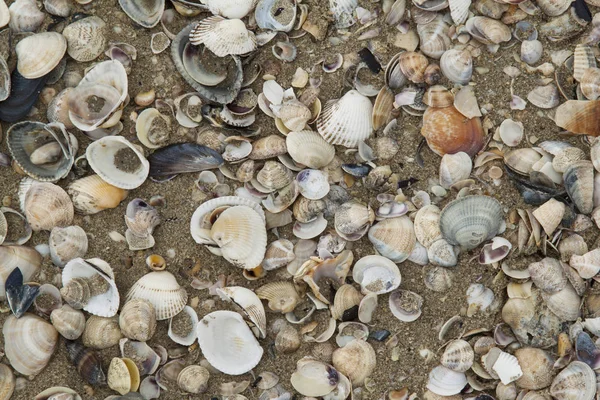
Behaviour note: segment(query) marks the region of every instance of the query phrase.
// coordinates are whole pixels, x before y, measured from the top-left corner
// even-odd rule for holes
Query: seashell
[[[584,239],[580,235],[576,234],[573,234],[564,238],[563,238],[559,244],[558,249],[561,256],[561,261],[565,262],[569,262],[569,261],[573,255],[581,256],[588,252],[588,247]]]
[[[576,100],[569,100],[557,107],[555,114],[555,122],[558,126],[567,130],[572,133],[596,136],[600,135],[600,130],[595,122],[596,120],[597,106],[597,100],[590,101]]]
[[[565,213],[566,206],[561,202],[554,199],[551,199],[533,211],[533,215],[544,229],[546,235],[551,236],[560,224]]]
[[[414,228],[416,238],[420,244],[427,248],[433,243],[441,238],[441,233],[439,225],[440,215],[441,212],[437,206],[433,205],[427,205],[419,209],[415,215]],[[444,156],[443,161],[446,156]]]
[[[49,243],[51,257],[54,264],[60,267],[64,267],[67,262],[75,258],[84,257],[87,252],[88,246],[88,240],[85,232],[80,226],[70,226],[65,228],[57,227],[53,228],[50,234]]]
[[[543,52],[543,47],[542,43],[538,40],[526,40],[521,43],[521,60],[530,65],[536,64],[542,56]]]
[[[100,317],[93,315],[88,318],[82,337],[82,341],[84,346],[96,349],[105,349],[117,345],[122,337],[117,318],[112,318]]]
[[[86,150],[86,157],[91,168],[105,181],[111,185],[123,189],[133,189],[139,187],[146,179],[150,171],[150,164],[139,150],[125,138],[118,136],[108,136],[91,143]]]
[[[452,105],[445,107],[428,107],[423,116],[423,126],[420,133],[425,137],[430,148],[437,154],[441,156],[448,153],[451,154],[463,151],[472,157],[483,148],[484,142],[483,132],[480,119],[474,118],[465,120],[465,117]],[[438,88],[435,86],[428,90],[429,93]]]
[[[311,111],[308,107],[298,100],[293,99],[282,103],[284,104],[276,105],[272,104],[271,108],[275,117],[279,119],[286,129],[290,131],[301,131],[305,128],[307,123],[311,120],[312,116]]]
[[[0,28],[4,28],[8,24],[10,19],[10,15],[8,7],[4,1],[3,1],[1,2],[0,3]]]
[[[120,340],[119,345],[122,357],[129,358],[134,361],[141,375],[153,374],[157,369],[161,361],[161,357],[149,346],[144,342],[138,342],[124,338]],[[166,362],[167,355],[165,348],[164,358]]]
[[[539,289],[547,292],[554,293],[563,290],[567,283],[567,278],[559,261],[548,257],[538,262],[531,263],[528,268],[532,280]]]
[[[70,2],[63,0],[44,0],[44,9],[50,14],[56,16],[65,18],[70,16],[72,12],[72,6]]]
[[[279,41],[274,45],[272,47],[272,52],[275,57],[285,62],[291,62],[295,60],[297,56],[297,48],[293,43],[289,42],[283,42]]]
[[[35,122],[24,121],[11,126],[7,132],[7,142],[10,153],[16,163],[28,176],[39,181],[54,182],[65,177],[69,172],[74,162],[74,155],[77,150],[77,146],[66,131],[62,124],[46,124]]]
[[[540,153],[531,148],[521,148],[519,149],[511,150],[504,155],[504,161],[507,166],[512,170],[518,173],[525,175],[529,175],[529,173],[533,171],[533,165],[539,161],[542,157]]]
[[[2,364],[0,367],[0,399],[6,400],[10,399],[15,389],[16,385],[16,380],[14,375],[11,369],[6,365]],[[36,400],[38,399],[36,396]]]
[[[390,293],[389,304],[390,310],[394,316],[403,322],[413,322],[421,316],[422,312],[421,310],[423,302],[423,298],[416,293],[406,290],[397,289]]]
[[[352,315],[358,312],[358,307],[363,297],[352,285],[344,284],[336,292],[333,304],[330,308],[332,317],[338,320],[345,321],[355,319]]]
[[[440,185],[446,189],[450,188],[453,184],[466,179],[470,176],[472,169],[472,162],[470,156],[466,153],[462,151],[454,154],[447,154],[443,155],[440,165],[439,175],[440,177]],[[429,246],[423,245],[427,247]]]
[[[594,68],[597,66],[595,57],[592,48],[587,45],[583,44],[578,44],[575,49],[573,56],[573,78],[577,81],[581,81],[583,75],[585,71],[589,68]]]
[[[538,86],[528,93],[527,100],[537,107],[544,109],[550,109],[555,107],[559,105],[559,95],[557,87],[553,84],[549,84],[545,86]]]
[[[325,197],[330,192],[330,187],[327,174],[319,170],[311,169],[306,169],[299,172],[296,177],[296,181],[298,182],[298,188],[302,196],[310,200],[319,200]]]
[[[477,284],[473,283],[475,284],[471,284],[467,290],[467,301],[468,305],[467,316],[472,317],[475,313],[487,311],[493,303],[495,297],[493,291],[481,284]]]
[[[126,302],[121,311],[119,317],[119,324],[122,334],[129,339],[145,342],[151,339],[156,329],[156,313],[153,305],[147,300],[141,298],[137,298]]]
[[[443,366],[455,372],[465,372],[470,369],[473,364],[474,358],[474,353],[473,349],[469,343],[463,340],[452,340],[446,347],[440,361]]]
[[[19,73],[25,78],[30,79],[34,79],[42,77],[50,73],[59,63],[63,57],[67,49],[67,42],[62,34],[54,32],[42,32],[44,33],[34,34],[24,38],[17,43],[15,50],[18,59],[17,66]]]
[[[186,346],[190,346],[195,342],[197,334],[196,333],[196,327],[198,323],[198,317],[193,308],[186,306],[179,314],[170,319],[168,335],[176,343]]]
[[[444,239],[453,245],[459,245],[463,248],[468,250],[476,247],[483,242],[491,239],[499,233],[502,223],[502,209],[500,203],[496,200],[487,196],[467,196],[450,202],[442,211],[440,217],[440,228]]]
[[[284,313],[292,312],[296,306],[300,302],[300,298],[293,284],[285,281],[280,281],[278,282],[274,282],[268,283],[260,287],[255,290],[257,296],[261,299],[267,300],[269,308],[273,311]]]
[[[287,150],[292,158],[299,164],[305,165],[310,168],[317,169],[322,168],[331,163],[335,155],[335,148],[325,140],[316,132],[306,130],[298,132],[290,132],[285,139]]]
[[[501,124],[498,130],[502,142],[508,146],[513,147],[517,146],[521,141],[523,137],[523,124],[519,122],[516,122],[511,119],[505,119]]]
[[[138,115],[135,125],[137,137],[143,145],[151,149],[161,148],[168,140],[171,128],[170,123],[170,119],[161,114],[156,108],[147,108]]]
[[[427,250],[427,255],[429,260],[432,264],[441,266],[446,267],[452,267],[456,265],[458,261],[458,251],[444,239],[440,239],[433,242]]]
[[[590,161],[582,160],[581,161],[577,161],[568,166],[563,175],[564,186],[571,199],[575,204],[581,213],[586,214],[590,214],[593,209],[593,191],[594,169],[592,164]]]
[[[435,292],[443,292],[450,288],[452,284],[452,279],[451,272],[447,268],[434,266],[435,267],[428,268],[425,273],[424,280],[425,286],[429,289]]]
[[[0,257],[3,261],[0,268],[0,299],[6,299],[5,284],[11,273],[18,267],[22,273],[23,281],[30,281],[33,276],[36,275],[40,268],[42,263],[42,257],[37,251],[32,248],[21,246],[0,246]]]
[[[26,313],[21,318],[17,318],[13,315],[9,315],[5,321],[2,330],[5,344],[4,348],[5,354],[11,365],[16,371],[25,376],[34,376],[39,374],[47,365],[56,347],[58,340],[58,333],[51,324],[32,314]]]
[[[275,340],[275,348],[278,353],[283,354],[290,354],[296,351],[300,347],[301,343],[301,338],[299,333],[294,327],[289,325],[285,325],[277,334]]]
[[[11,73],[6,62],[3,58],[0,62],[0,101],[4,101],[8,98],[11,91]],[[37,101],[37,95],[35,99],[33,102]],[[26,78],[21,78],[24,80]],[[40,78],[41,81],[43,78]],[[33,81],[28,81],[31,82]]]
[[[245,24],[240,19],[226,19],[220,16],[214,16],[202,19],[190,33],[190,43],[194,45],[204,44],[206,48],[219,57],[224,57],[230,55],[239,55],[246,54],[256,49],[256,39],[253,32],[247,30]]]
[[[481,117],[482,115],[481,111],[479,108],[473,87],[469,86],[463,86],[456,94],[453,104],[461,114],[468,118]]]
[[[88,215],[97,213],[103,210],[117,207],[128,195],[128,191],[109,184],[102,179],[99,175],[92,175],[74,181],[69,185],[67,191],[72,196],[74,209],[79,213]]]
[[[220,154],[208,147],[194,143],[182,143],[178,144],[174,144],[161,148],[148,157],[150,164],[149,175],[155,177],[173,176],[180,173],[195,172],[216,168],[222,165],[224,161]]]
[[[372,346],[364,340],[353,340],[345,346],[334,351],[332,357],[332,363],[334,368],[349,378],[354,386],[362,386],[367,378],[371,375],[375,368],[376,364],[376,355]]]
[[[219,310],[206,315],[200,322],[197,329],[198,335],[198,341],[203,354],[211,365],[218,370],[229,375],[240,375],[246,373],[257,365],[262,357],[263,350],[250,330],[240,315],[234,312]]]
[[[155,227],[159,225],[161,220],[157,209],[140,199],[134,199],[127,206],[125,217],[125,222],[130,232],[137,236],[142,236],[151,235]]]
[[[197,394],[204,393],[208,388],[208,381],[210,377],[209,371],[204,367],[197,365],[191,365],[184,368],[179,374],[177,378],[177,383],[180,389],[188,393]]]
[[[469,15],[469,8],[471,4],[471,0],[449,0],[449,6],[452,19],[455,24],[458,25],[464,24],[467,19]]]
[[[426,55],[435,59],[439,59],[445,51],[449,49],[452,44],[448,35],[449,31],[449,27],[448,26],[441,17],[437,17],[432,21],[425,24],[417,24],[417,32],[419,36],[419,40],[420,50]],[[425,71],[426,64],[422,67]],[[412,80],[416,83],[420,83],[419,82]],[[407,75],[406,75],[409,79],[411,78]]]
[[[581,316],[580,305],[581,307],[581,300],[571,284],[567,283],[563,289],[555,293],[542,292],[541,294],[547,307],[557,316],[563,320],[570,321],[574,321]]]
[[[293,387],[297,392],[305,396],[325,396],[332,392],[338,384],[340,380],[340,373],[331,365],[313,359],[309,357],[305,357],[297,361],[296,369],[292,374],[290,380]]]
[[[361,291],[365,294],[371,293],[380,294],[391,292],[399,287],[401,280],[401,275],[399,270],[393,261],[385,257],[377,255],[370,255],[362,258],[355,263],[352,274],[354,281],[361,285]]]
[[[402,73],[406,78],[412,82],[417,83],[422,83],[424,80],[424,74],[426,69],[428,65],[428,59],[423,54],[414,52],[401,52],[398,58],[398,65]]]
[[[201,0],[201,3],[207,6],[209,10],[213,15],[217,14],[227,18],[242,18],[248,14],[253,9],[256,4],[256,0]]]
[[[79,62],[86,62],[94,60],[104,51],[106,44],[106,23],[100,18],[96,16],[89,16],[78,20],[66,26],[62,33],[67,41],[67,52],[72,58]]]
[[[465,26],[467,32],[473,36],[477,40],[484,44],[499,44],[502,42],[506,42],[510,40],[512,36],[510,29],[506,25],[499,21],[486,17],[478,16],[467,19]]]
[[[23,204],[23,212],[27,220],[33,231],[51,230],[55,227],[66,226],[70,225],[73,219],[74,212],[72,203],[66,192],[60,187],[51,183],[42,182],[38,183],[36,181],[25,193]]]
[[[0,97],[9,96],[4,101],[0,102],[0,120],[7,122],[17,122],[26,116],[32,109],[49,77],[48,75],[35,79],[26,79],[15,69],[10,77],[8,75],[8,67],[3,60],[0,64],[0,73],[2,73],[2,84],[0,91]]]
[[[23,275],[19,268],[15,268],[6,279],[5,284],[6,295],[8,302],[9,308],[16,317],[19,318],[27,311],[32,304],[39,293],[40,284],[31,285],[23,282]]]
[[[143,276],[132,286],[127,295],[127,302],[136,299],[141,299],[146,300],[152,304],[156,313],[156,318],[158,321],[171,318],[179,313],[185,307],[187,300],[187,294],[184,288],[180,287],[175,278],[169,271],[153,271]]]
[[[440,396],[452,396],[460,393],[467,383],[467,379],[464,373],[453,371],[441,365],[432,369],[429,375],[429,379],[426,387],[432,392]]]
[[[239,181],[244,183],[249,182],[254,178],[255,163],[254,160],[246,160],[241,164],[236,171],[236,177]]]
[[[570,5],[567,1],[561,0],[542,0],[537,3],[538,7],[548,16],[558,16],[564,13],[568,9]]]
[[[43,315],[50,316],[51,312],[61,307],[62,305],[62,300],[59,289],[55,286],[51,284],[44,284],[39,287],[38,293],[34,301],[34,305],[37,311]]]
[[[381,88],[378,94],[373,108],[372,121],[373,129],[378,130],[386,124],[390,118],[390,114],[393,109],[393,105],[395,96],[390,88],[386,86]]]
[[[350,201],[341,205],[335,213],[335,229],[338,235],[344,239],[350,241],[357,241],[366,234],[375,218],[373,210],[369,207],[355,201]]]
[[[444,52],[440,60],[440,66],[443,73],[450,81],[463,85],[467,84],[471,79],[473,68],[473,64],[471,55],[468,51],[464,50],[451,49]]]
[[[317,120],[317,129],[320,135],[328,142],[333,145],[341,145],[345,147],[352,148],[357,147],[359,142],[367,140],[370,136],[373,130],[372,123],[372,117],[373,107],[368,97],[364,96],[355,90],[350,90],[341,99],[328,101]]]
[[[412,221],[406,216],[402,216],[394,218],[386,219],[379,222],[369,229],[368,236],[375,249],[383,256],[388,258],[395,263],[399,263],[407,259],[411,254],[415,246],[416,238]]]
[[[329,8],[334,17],[336,23],[336,27],[339,29],[347,28],[351,26],[355,23],[354,15],[354,11],[358,5],[358,0],[343,0],[339,1],[329,0]]]
[[[266,161],[262,169],[257,173],[256,178],[258,182],[268,190],[274,191],[282,188],[288,185],[292,182],[293,176],[290,170],[280,163],[275,161]]]
[[[570,258],[569,265],[576,270],[583,279],[588,279],[592,278],[600,272],[600,249],[594,249],[582,255],[573,254]]]
[[[8,23],[12,32],[34,32],[41,26],[44,20],[45,14],[39,10],[36,2],[32,0],[17,0],[8,7],[9,17]]]
[[[138,369],[133,360],[126,358],[122,358],[114,357],[111,361],[107,374],[107,383],[109,387],[122,395],[125,395],[130,392],[135,392],[138,390],[140,383],[140,374]]]
[[[292,242],[286,239],[278,239],[270,244],[267,248],[262,265],[266,271],[273,270],[285,266],[290,262],[294,260],[295,255],[293,250],[294,246]]]
[[[131,0],[119,0],[119,4],[127,16],[139,25],[145,28],[152,28],[158,24],[163,14],[165,7],[165,0],[156,0],[140,2],[135,2]]]
[[[596,375],[593,369],[585,363],[580,361],[573,361],[555,377],[550,388],[550,392],[553,397],[560,400],[577,399],[582,399],[591,400],[595,398],[596,392]]]
[[[75,340],[82,335],[86,326],[86,322],[84,314],[80,310],[76,310],[67,304],[63,304],[60,308],[53,310],[50,315],[50,319],[52,324],[59,334],[69,340]]]
[[[600,68],[591,67],[584,70],[581,76],[579,86],[583,95],[589,100],[597,100],[600,96]]]
[[[261,138],[254,142],[252,147],[252,151],[248,157],[252,160],[261,160],[276,157],[284,154],[287,152],[286,143],[288,138],[284,139],[279,136],[275,135],[272,135],[262,138]]]
[[[499,351],[493,362],[492,369],[494,372],[500,379],[503,384],[508,384],[516,380],[522,376],[522,372],[517,359],[512,355],[505,352]]]
[[[238,286],[232,286],[230,287],[225,287],[221,289],[217,289],[217,294],[224,300],[228,300],[233,302],[240,307],[251,321],[255,324],[259,331],[262,338],[266,337],[266,317],[263,305],[257,295],[249,289]]]
[[[517,385],[522,388],[535,390],[544,388],[550,385],[555,375],[555,371],[553,368],[554,360],[552,356],[543,350],[529,347],[517,349],[514,354],[517,358],[523,373],[522,377],[517,380]]]
[[[166,50],[171,45],[171,41],[167,35],[162,32],[158,32],[151,35],[151,42],[150,46],[153,54],[159,54]]]
[[[97,354],[94,350],[86,348],[79,342],[71,341],[66,341],[67,354],[72,364],[76,366],[79,373],[84,379],[87,382],[93,385],[106,384],[106,377],[102,369],[101,362]]]
[[[255,18],[258,26],[263,29],[267,30],[276,31],[288,32],[292,30],[296,21],[297,10],[296,5],[293,1],[259,0],[255,10]]]

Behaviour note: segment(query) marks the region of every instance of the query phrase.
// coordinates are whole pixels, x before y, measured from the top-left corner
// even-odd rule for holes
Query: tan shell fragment
[[[547,236],[551,237],[554,232],[561,222],[565,212],[566,206],[562,203],[552,198],[533,211],[533,215],[543,228]]]
[[[436,205],[426,205],[417,211],[414,221],[414,230],[416,238],[424,247],[428,248],[436,241],[442,238],[442,236],[439,224],[441,211]]]
[[[51,183],[44,182],[33,184],[25,194],[23,211],[33,231],[38,231],[45,230],[49,231],[56,227],[71,225],[74,214],[73,204],[65,191],[57,185]]]
[[[341,373],[348,377],[354,386],[362,386],[367,378],[374,371],[376,364],[376,355],[372,346],[367,342],[363,340],[353,340],[345,346],[334,351],[332,361],[333,366]]]
[[[532,280],[538,288],[544,291],[551,292],[557,292],[563,290],[567,282],[567,278],[559,261],[548,257],[538,262],[531,263],[528,268]]]

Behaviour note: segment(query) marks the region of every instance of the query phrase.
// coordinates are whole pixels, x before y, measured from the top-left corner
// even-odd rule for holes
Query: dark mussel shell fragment
[[[67,340],[66,343],[67,354],[72,364],[76,366],[79,373],[84,379],[87,382],[92,385],[104,385],[106,382],[106,377],[101,366],[101,361],[96,352],[91,349],[85,347],[79,342]]]
[[[564,197],[566,194],[565,190],[561,187],[557,187],[545,174],[533,171],[528,178],[522,176],[505,166],[505,170],[519,191],[526,204],[535,205],[541,205],[551,198],[560,197]]]
[[[34,79],[25,79],[18,71],[16,67],[12,74],[11,79],[10,96],[4,101],[0,102],[0,120],[7,122],[15,122],[26,116],[30,111],[36,102],[48,78],[48,75]]]
[[[227,78],[213,86],[208,86],[197,81],[187,70],[186,65],[189,67],[194,63],[186,62],[185,65],[183,59],[185,55],[193,55],[196,53],[189,50],[185,52],[186,46],[189,42],[189,34],[198,22],[196,21],[183,28],[175,38],[171,45],[171,55],[177,69],[186,82],[194,88],[202,98],[208,101],[223,104],[231,103],[237,96],[241,88],[243,79],[243,67],[240,59],[236,56],[226,57],[218,59],[213,55],[216,61],[221,62],[228,62],[222,66],[227,70]],[[201,73],[203,69],[199,68],[192,73]],[[205,52],[203,60],[209,55]]]
[[[197,172],[220,167],[225,162],[219,153],[208,147],[194,143],[181,143],[167,146],[158,150],[148,157],[150,164],[150,176],[156,177],[161,176],[170,176],[182,173],[193,172]]]
[[[23,275],[19,267],[17,267],[11,272],[6,281],[5,286],[7,300],[10,308],[14,315],[19,318],[27,311],[35,299],[39,292],[39,285],[23,284]]]

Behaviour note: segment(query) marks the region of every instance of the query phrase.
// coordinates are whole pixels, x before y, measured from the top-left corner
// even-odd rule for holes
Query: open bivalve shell
[[[317,360],[307,357],[305,357],[297,361],[296,369],[291,376],[291,383],[295,390],[305,396],[325,396],[334,390],[340,380],[340,374],[333,366]]]
[[[130,392],[136,392],[140,385],[140,373],[135,363],[131,359],[114,357],[111,362],[107,374],[107,383],[109,387],[122,395],[125,395]]]
[[[197,331],[199,344],[203,354],[211,365],[218,370],[229,375],[241,375],[253,369],[262,359],[263,350],[250,329],[239,314],[234,312],[221,310],[206,315],[198,324]]]
[[[119,0],[119,4],[124,12],[136,23],[145,28],[152,28],[158,24],[163,14],[165,6],[165,0],[145,0],[141,1],[125,0]]]
[[[48,74],[59,64],[67,49],[67,42],[62,34],[55,32],[43,32],[23,38],[17,45],[15,49],[18,61],[17,66],[19,72],[24,78],[31,79],[39,78]]]
[[[370,255],[359,259],[355,264],[353,268],[352,275],[355,282],[361,285],[361,291],[365,294],[372,293],[381,294],[390,292],[398,288],[401,282],[401,274],[396,264],[388,258],[377,255]]]
[[[232,286],[219,289],[216,289],[217,294],[224,300],[231,301],[240,307],[250,320],[259,329],[259,337],[264,338],[266,337],[266,316],[264,308],[259,298],[252,290],[239,286]]]
[[[296,21],[297,6],[295,1],[289,0],[279,1],[281,0],[260,0],[256,6],[255,13],[255,18],[258,26],[263,29],[274,31],[288,32],[292,30]]]
[[[120,298],[118,290],[114,281],[114,274],[112,269],[109,264],[99,258],[95,258],[84,260],[79,257],[68,262],[65,266],[62,272],[62,282],[63,286],[61,293],[64,299],[72,306],[80,305],[83,309],[91,314],[103,317],[112,317],[117,313]]]
[[[170,319],[169,324],[168,336],[175,342],[185,346],[191,346],[195,341],[197,336],[196,329],[198,322],[198,317],[196,312],[192,307],[186,306],[181,312]]]
[[[138,299],[144,299],[150,302],[153,306],[155,310],[157,320],[165,320],[173,317],[183,310],[187,302],[187,292],[177,282],[173,274],[167,271],[153,271],[140,278],[131,288],[127,295],[127,300]]]
[[[316,122],[318,131],[325,140],[333,145],[341,145],[349,148],[353,148],[357,147],[360,141],[366,141],[373,132],[372,119],[373,106],[367,97],[354,90],[351,90],[338,100],[332,100],[327,102]]]
[[[392,313],[396,318],[403,322],[412,322],[418,319],[422,313],[423,298],[418,294],[408,290],[397,289],[390,294],[389,299],[389,306]]]
[[[213,16],[200,21],[190,33],[190,43],[194,45],[203,44],[218,57],[223,57],[231,55],[241,55],[246,54],[256,49],[256,39],[253,32],[249,31],[242,20],[238,19],[226,19],[220,16]]]
[[[108,136],[91,143],[86,150],[86,157],[91,168],[105,181],[111,185],[123,189],[133,189],[142,185],[148,176],[150,169],[150,164],[141,152],[131,143],[126,139],[120,136]]]

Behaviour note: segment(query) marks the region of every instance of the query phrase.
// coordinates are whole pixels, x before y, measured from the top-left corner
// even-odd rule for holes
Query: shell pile
[[[109,4],[103,0],[0,0],[0,289],[3,362],[0,366],[0,400],[165,399],[482,400],[591,400],[599,398],[600,337],[600,0],[122,0]]]

